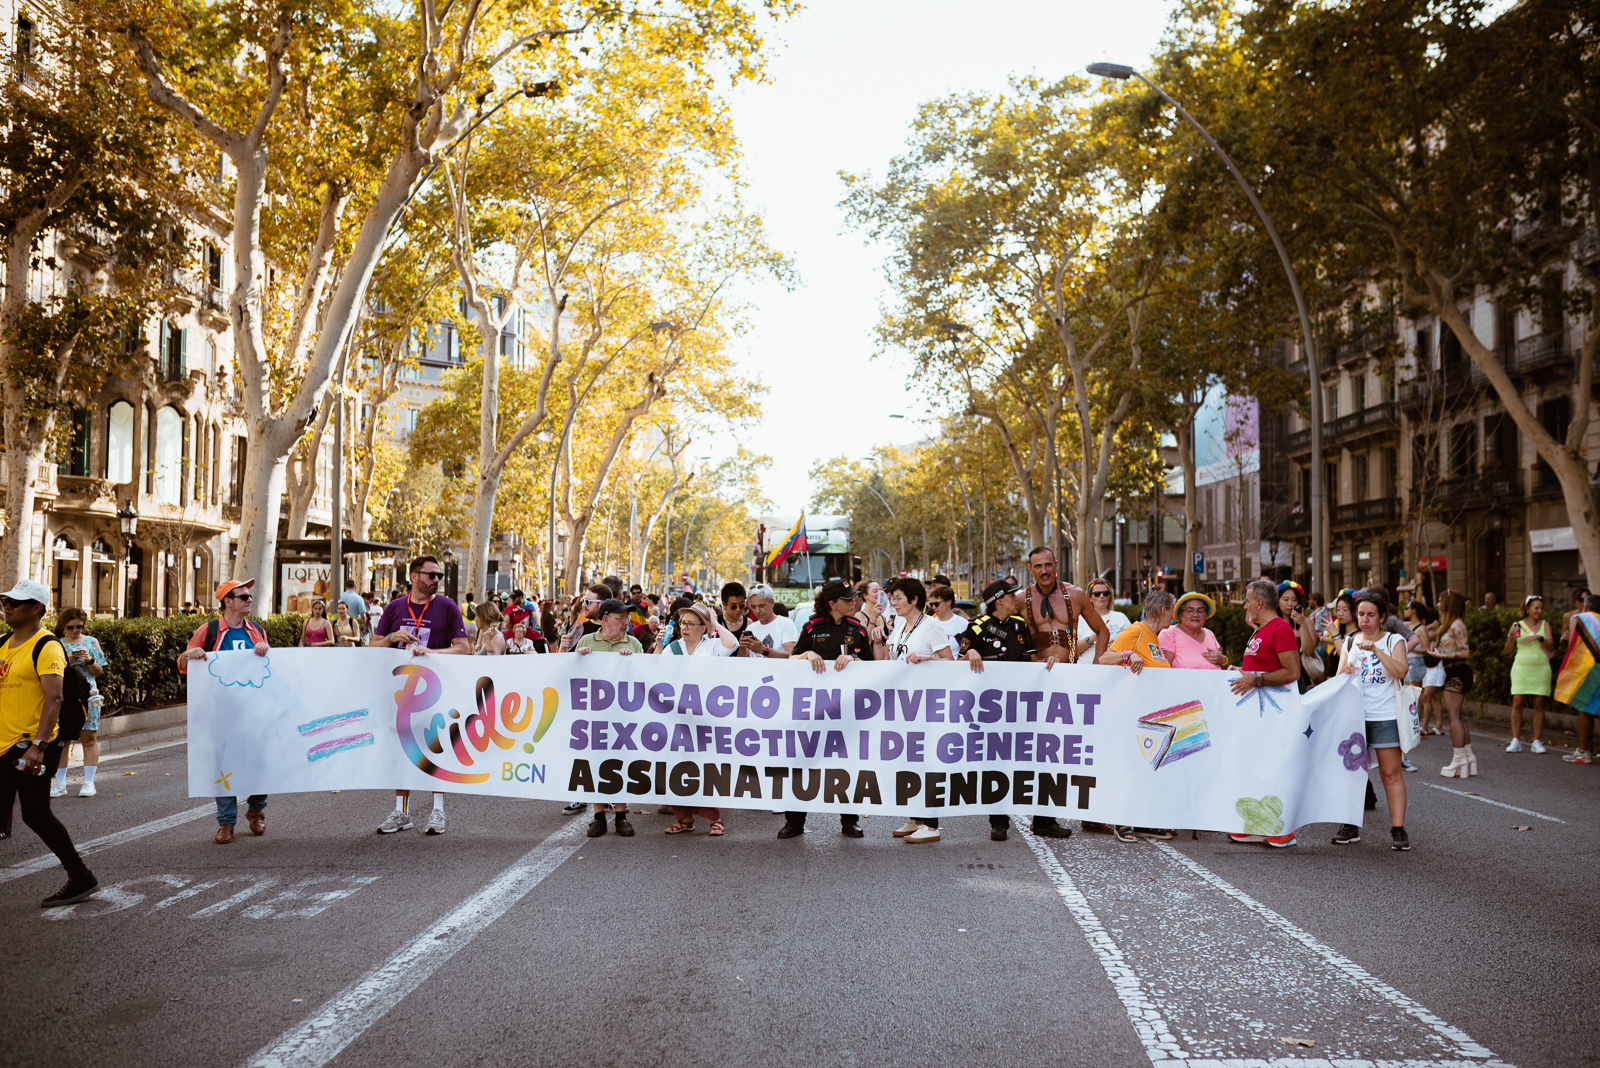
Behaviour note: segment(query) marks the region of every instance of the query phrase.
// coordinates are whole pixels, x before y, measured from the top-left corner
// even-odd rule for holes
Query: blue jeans
[[[215,798],[218,824],[231,826],[236,824],[238,815],[237,797],[232,796]],[[247,799],[248,811],[257,811],[264,810],[268,801],[268,795],[250,795]]]

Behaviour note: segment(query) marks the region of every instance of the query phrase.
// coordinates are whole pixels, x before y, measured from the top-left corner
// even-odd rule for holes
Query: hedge
[[[186,680],[177,670],[176,657],[187,645],[193,633],[211,617],[200,615],[177,615],[166,617],[107,618],[90,620],[86,632],[98,640],[109,662],[97,683],[105,701],[105,714],[184,703],[186,696]],[[304,614],[278,614],[260,621],[272,646],[294,646],[298,641]],[[54,618],[45,620],[47,628],[54,630]]]

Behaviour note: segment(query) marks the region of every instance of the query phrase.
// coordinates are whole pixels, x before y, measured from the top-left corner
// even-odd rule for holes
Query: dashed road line
[[[579,821],[562,828],[534,847],[490,882],[367,974],[324,1003],[315,1014],[256,1053],[245,1063],[251,1068],[319,1068],[327,1064],[539,884],[579,847],[584,824]]]
[[[215,804],[208,803],[76,845],[80,855],[88,855],[192,822],[215,813]],[[47,853],[0,869],[0,884],[48,869],[60,863],[53,853]]]
[[[1422,785],[1447,792],[1473,800],[1478,801],[1551,822],[1565,824],[1564,820],[1528,809],[1484,797],[1471,793],[1429,782],[1423,782]]]

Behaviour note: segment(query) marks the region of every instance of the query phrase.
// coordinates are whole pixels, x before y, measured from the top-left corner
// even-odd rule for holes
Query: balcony
[[[1324,428],[1325,442],[1335,442],[1371,435],[1398,428],[1398,407],[1393,401],[1371,406],[1334,420]]]
[[[1278,519],[1275,523],[1267,525],[1268,529],[1274,530],[1281,535],[1307,534],[1310,530],[1310,518],[1308,513],[1296,505],[1294,510]]]
[[[1412,379],[1399,384],[1399,406],[1406,409],[1414,409],[1432,406],[1448,406],[1473,392],[1480,386],[1481,378],[1468,374],[1459,374],[1439,373],[1431,382],[1427,379]]]
[[[1333,524],[1336,529],[1381,525],[1398,521],[1400,513],[1398,498],[1388,497],[1334,506],[1333,512]]]
[[[1513,356],[1512,369],[1523,374],[1543,368],[1560,366],[1570,372],[1574,357],[1563,334],[1543,334],[1517,340]]]
[[[1309,427],[1298,431],[1291,432],[1285,435],[1285,448],[1288,454],[1296,454],[1308,451],[1310,447],[1311,433]]]
[[[1352,326],[1351,330],[1334,339],[1332,346],[1332,355],[1336,361],[1343,361],[1349,358],[1365,354],[1398,340],[1398,330],[1395,320],[1390,317],[1375,317],[1365,322]]]
[[[1420,493],[1413,490],[1412,507],[1426,507],[1448,513],[1455,513],[1469,508],[1486,507],[1496,503],[1507,503],[1522,499],[1523,494],[1521,472],[1496,470],[1475,475],[1450,475],[1439,479]]]

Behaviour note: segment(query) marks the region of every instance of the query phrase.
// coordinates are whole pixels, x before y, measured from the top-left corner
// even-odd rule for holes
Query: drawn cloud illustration
[[[1282,799],[1274,795],[1268,795],[1258,799],[1245,797],[1237,799],[1235,807],[1244,824],[1244,833],[1250,834],[1276,836],[1284,832]]]
[[[208,664],[208,672],[225,686],[261,688],[272,675],[270,665],[271,655],[259,656],[252,652],[241,651],[224,653],[211,657]]]

